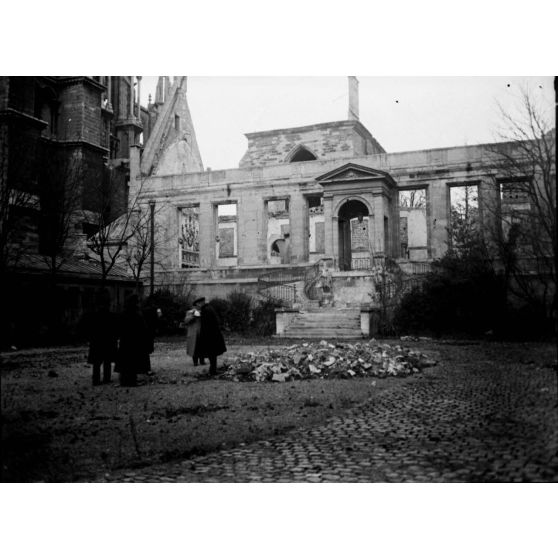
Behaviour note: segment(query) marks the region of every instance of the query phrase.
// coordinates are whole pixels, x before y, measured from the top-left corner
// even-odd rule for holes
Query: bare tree
[[[89,213],[96,232],[88,240],[88,245],[91,250],[99,259],[101,270],[101,279],[104,283],[113,268],[123,257],[127,262],[127,252],[129,243],[135,244],[134,239],[138,237],[138,231],[143,230],[144,220],[139,202],[141,188],[126,200],[125,176],[120,170],[107,166],[101,171],[96,187],[95,210]]]
[[[160,244],[160,240],[162,232],[162,228],[157,218],[158,214],[162,211],[162,206],[156,207],[154,211],[153,235],[154,239],[152,241],[151,220],[151,213],[149,208],[145,206],[138,206],[134,213],[130,226],[131,235],[127,243],[123,248],[122,256],[136,283],[136,290],[139,290],[139,286],[144,276],[146,265],[151,256],[157,257],[157,248]]]
[[[556,130],[551,127],[551,117],[535,100],[528,90],[522,90],[519,117],[500,107],[501,118],[506,131],[499,136],[506,142],[494,144],[489,148],[497,175],[497,188],[493,202],[485,208],[493,217],[488,240],[496,250],[506,279],[506,286],[512,294],[545,311],[547,315],[556,315],[557,220],[556,213]]]

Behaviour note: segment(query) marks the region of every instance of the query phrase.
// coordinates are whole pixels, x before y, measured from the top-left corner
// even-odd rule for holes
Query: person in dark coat
[[[96,309],[86,320],[86,331],[89,342],[88,363],[92,365],[92,382],[95,387],[101,384],[101,364],[103,368],[103,383],[110,383],[112,363],[116,361],[117,345],[116,316],[110,310],[110,295],[107,291],[103,291],[97,295],[96,305]]]
[[[212,307],[206,302],[204,297],[200,297],[194,301],[194,306],[200,311],[200,330],[198,342],[198,354],[201,359],[208,357],[210,363],[209,374],[216,374],[217,370],[217,357],[227,351],[223,336],[220,329],[219,320],[216,313]]]
[[[120,385],[125,386],[137,386],[137,373],[150,373],[150,359],[149,355],[152,348],[152,339],[147,325],[139,309],[139,303],[137,295],[132,295],[126,301],[119,325],[119,343],[115,371],[120,374]]]
[[[199,364],[204,365],[206,361],[202,358],[200,358],[198,349],[201,324],[201,315],[200,311],[196,306],[187,311],[184,319],[184,323],[186,326],[187,348],[187,354],[191,356],[195,367]]]

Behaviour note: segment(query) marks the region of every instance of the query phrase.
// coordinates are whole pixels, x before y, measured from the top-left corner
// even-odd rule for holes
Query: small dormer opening
[[[176,131],[180,131],[180,116],[177,114],[175,114],[174,117],[174,126]]]
[[[299,162],[315,160],[318,158],[304,146],[299,146],[294,152],[290,158],[288,162]]]

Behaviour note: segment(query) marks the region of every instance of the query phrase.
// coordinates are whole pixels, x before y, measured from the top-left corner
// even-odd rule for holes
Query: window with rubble
[[[217,204],[217,233],[216,237],[217,251],[217,257],[221,259],[237,257],[238,249],[238,234],[237,211],[237,204],[234,202],[230,203]]]
[[[181,207],[179,216],[180,222],[180,234],[179,238],[181,267],[184,268],[199,267],[199,206]]]

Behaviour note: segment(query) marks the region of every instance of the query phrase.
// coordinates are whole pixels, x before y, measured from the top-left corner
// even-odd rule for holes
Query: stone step
[[[360,314],[354,314],[350,315],[344,314],[332,314],[302,313],[297,315],[297,318],[305,319],[310,321],[333,320],[357,320],[360,318]]]
[[[317,327],[321,325],[325,325],[328,327],[338,327],[347,326],[351,327],[356,326],[360,324],[360,320],[301,320],[296,318],[290,323],[295,324],[307,324],[312,326]]]
[[[283,337],[298,338],[326,339],[331,339],[335,338],[344,339],[352,339],[361,338],[360,331],[356,331],[348,333],[340,332],[336,332],[329,330],[324,332],[314,331],[300,332],[287,330],[283,336]]]
[[[329,308],[325,309],[321,308],[305,308],[302,312],[296,315],[284,333],[284,337],[303,338],[334,338],[353,339],[361,337],[360,318],[360,312],[358,309],[336,308],[335,309]]]

